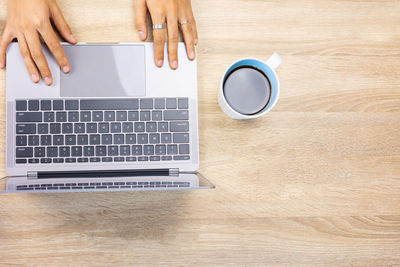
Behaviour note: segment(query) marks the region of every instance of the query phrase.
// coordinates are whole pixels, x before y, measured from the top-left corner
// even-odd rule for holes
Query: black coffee
[[[223,90],[225,98],[229,105],[236,111],[245,115],[252,115],[257,113],[264,109],[264,107],[268,104],[271,93],[271,88],[270,81],[263,72],[251,66],[241,66],[231,71],[225,80],[223,86]]]

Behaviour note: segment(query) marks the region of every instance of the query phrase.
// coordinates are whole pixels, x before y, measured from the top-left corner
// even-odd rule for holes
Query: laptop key
[[[16,111],[26,111],[27,109],[27,101],[25,100],[17,100],[16,103]]]
[[[27,136],[16,136],[16,146],[26,146],[27,144]]]
[[[35,157],[45,157],[45,147],[35,147],[34,152],[35,150]]]
[[[72,133],[74,132],[73,125],[72,123],[63,123],[62,126],[62,133],[65,134]]]
[[[137,143],[140,144],[147,144],[148,142],[148,134],[138,134],[137,137]]]
[[[99,99],[85,99],[80,101],[80,105],[82,110],[134,110],[138,109],[139,105],[139,103],[138,99],[105,99],[107,100]]]
[[[42,111],[46,111],[51,110],[51,100],[41,100],[40,103],[40,108]]]
[[[126,122],[122,123],[122,132],[127,133],[132,133],[133,131],[133,123],[131,122]]]
[[[89,133],[97,133],[97,123],[87,123],[86,126],[86,132]]]
[[[98,132],[101,133],[109,133],[109,123],[99,123],[98,126]]]
[[[158,132],[168,132],[169,127],[168,126],[168,122],[158,122]]]
[[[17,124],[16,127],[16,133],[19,134],[35,134],[36,132],[36,125],[34,124]]]
[[[31,111],[38,111],[39,109],[39,100],[29,100],[28,103],[28,110]]]
[[[149,134],[149,143],[152,144],[159,144],[160,142],[160,136],[157,132],[157,134]]]
[[[140,145],[133,145],[132,148],[132,155],[139,156],[137,155],[142,155],[142,146]]]
[[[112,157],[103,157],[102,160],[102,162],[112,162]]]
[[[115,121],[115,112],[113,111],[105,111],[104,116],[104,120],[107,121]]]
[[[171,133],[162,133],[161,136],[161,143],[171,143],[172,139],[171,141]]]
[[[31,147],[17,147],[16,150],[16,157],[19,158],[33,157],[33,148]]]
[[[176,109],[177,107],[177,99],[175,98],[167,98],[166,101],[166,108],[169,109]]]
[[[157,130],[157,126],[156,122],[147,122],[146,125],[146,131],[149,132],[156,132]]]
[[[76,135],[66,135],[65,138],[65,144],[68,145],[76,145]]]
[[[52,162],[51,158],[42,158],[40,161],[40,163],[51,163]]]
[[[77,138],[77,144],[80,145],[88,145],[88,135],[78,135]]]
[[[188,120],[189,118],[189,114],[188,110],[165,110],[164,113],[164,120]]]
[[[52,136],[50,135],[41,135],[41,145],[44,146],[50,146],[52,142]]]
[[[155,121],[161,121],[162,119],[162,111],[160,110],[153,110],[152,113],[152,120]]]
[[[53,163],[64,163],[64,159],[62,158],[53,158]]]
[[[120,133],[121,131],[121,123],[111,123],[111,133]]]
[[[123,157],[114,157],[114,162],[121,162],[125,161],[125,158]]]
[[[48,130],[49,126],[48,124],[38,124],[37,129],[37,133],[40,134],[48,134],[49,128]]]
[[[100,162],[101,160],[101,159],[97,157],[95,158],[90,158],[90,162]]]
[[[173,136],[173,142],[176,143],[189,143],[189,134],[187,133],[174,133]]]
[[[160,156],[150,156],[150,161],[160,161]]]
[[[89,159],[87,158],[78,158],[78,162],[81,163],[85,163],[89,161]]]
[[[135,144],[136,142],[136,135],[134,134],[126,134],[125,139],[126,144]]]
[[[54,157],[58,157],[58,147],[47,147],[47,157],[53,158]]]
[[[139,158],[138,156],[138,161],[148,161],[148,157],[146,156],[140,156]]]
[[[114,144],[124,144],[124,134],[115,134],[114,137]]]
[[[95,146],[84,146],[83,151],[85,157],[91,157],[95,156],[94,147]]]
[[[59,157],[70,157],[70,147],[68,147],[62,146],[64,147],[59,147]]]
[[[42,122],[42,112],[17,112],[16,115],[16,122]]]
[[[181,109],[188,109],[189,105],[188,104],[188,98],[179,98],[178,101],[178,108]]]
[[[71,122],[79,122],[79,112],[75,111],[69,111],[68,114],[68,121]]]
[[[165,109],[165,99],[163,98],[158,98],[156,99],[155,99],[154,103],[155,109]]]
[[[160,158],[164,161],[168,161],[172,160],[172,156],[163,156]]]
[[[106,134],[102,135],[102,144],[112,144],[112,135],[110,134]]]
[[[167,145],[167,154],[170,155],[174,155],[178,154],[178,146],[176,145]]]
[[[188,155],[181,155],[179,156],[174,156],[173,159],[176,160],[190,160],[190,156]]]
[[[144,122],[135,122],[134,125],[134,131],[137,132],[145,132],[145,126]]]
[[[126,121],[127,119],[127,112],[125,111],[117,111],[116,118],[117,121]]]
[[[51,123],[50,126],[50,133],[53,134],[60,134],[61,132],[61,124],[59,123]]]
[[[67,120],[67,113],[65,112],[56,112],[56,122],[66,122]]]
[[[136,161],[136,157],[127,157],[124,159],[128,162],[131,162]]]
[[[140,114],[140,120],[143,121],[150,121],[150,111],[141,111]]]
[[[16,160],[16,164],[24,164],[28,162],[26,161],[28,160],[19,158],[17,159]]]
[[[93,111],[92,115],[93,117],[93,121],[103,121],[103,112],[101,111]]]
[[[65,100],[65,109],[68,110],[78,110],[79,108],[79,100]]]
[[[166,145],[156,145],[155,148],[155,154],[158,155],[166,155]]]
[[[107,154],[107,147],[105,146],[96,146],[96,155],[97,157],[102,156],[106,156]]]
[[[28,138],[28,145],[31,146],[38,146],[39,144],[39,136],[37,135],[30,135]]]
[[[80,146],[72,146],[71,149],[71,156],[74,157],[81,157],[82,155],[82,147]]]
[[[154,146],[152,145],[144,145],[144,155],[154,155]]]
[[[190,150],[189,148],[189,144],[180,144],[179,147],[179,154],[189,154]]]
[[[128,114],[128,120],[131,121],[138,121],[139,119],[139,112],[137,111],[129,111]]]
[[[43,115],[43,121],[46,122],[54,122],[54,112],[44,112]]]
[[[91,112],[89,111],[82,111],[80,114],[80,118],[81,122],[90,122],[91,120]]]
[[[64,145],[64,136],[62,135],[53,135],[53,145]]]
[[[75,163],[76,162],[76,158],[66,158],[65,161],[67,163]]]
[[[120,146],[120,155],[123,156],[129,156],[130,154],[130,146],[128,145],[122,145],[124,146]]]
[[[64,101],[62,100],[53,100],[53,110],[64,110]]]
[[[100,135],[97,134],[93,134],[89,136],[89,141],[90,145],[96,145],[100,144]]]
[[[187,121],[171,121],[170,124],[170,131],[173,132],[188,132],[189,130],[189,122]]]
[[[85,133],[85,124],[83,123],[74,123],[74,133]]]
[[[108,154],[106,155],[111,156],[118,156],[118,146],[108,146]]]

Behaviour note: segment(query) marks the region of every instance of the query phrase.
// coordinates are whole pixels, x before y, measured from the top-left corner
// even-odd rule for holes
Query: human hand
[[[198,37],[195,20],[193,14],[190,0],[134,0],[135,18],[136,27],[139,32],[140,37],[143,42],[148,37],[146,21],[147,11],[149,9],[153,25],[167,24],[168,46],[168,55],[171,68],[176,69],[178,66],[178,61],[177,52],[179,32],[178,29],[178,23],[180,26],[186,47],[186,51],[189,59],[194,61],[195,57],[195,46],[198,41]],[[160,67],[163,65],[164,59],[165,29],[153,29],[154,45],[154,54],[156,65]]]
[[[8,0],[7,21],[0,43],[0,68],[4,68],[6,63],[6,51],[9,44],[14,38],[17,38],[21,54],[32,80],[36,83],[40,80],[39,72],[47,85],[50,85],[53,81],[49,66],[43,53],[39,35],[40,34],[63,71],[66,73],[70,71],[70,65],[62,47],[51,24],[52,21],[63,38],[74,45],[77,41],[73,36],[55,0]]]

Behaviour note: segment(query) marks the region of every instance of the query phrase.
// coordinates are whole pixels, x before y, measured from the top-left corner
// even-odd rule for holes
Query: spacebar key
[[[85,99],[80,101],[80,106],[81,110],[134,110],[138,109],[139,105],[138,99]]]

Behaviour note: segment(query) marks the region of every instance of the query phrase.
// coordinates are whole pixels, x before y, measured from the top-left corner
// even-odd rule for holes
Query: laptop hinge
[[[121,170],[108,170],[68,171],[37,171],[39,172],[31,171],[27,172],[27,179],[41,179],[64,178],[103,178],[118,177],[141,176],[179,176],[179,168],[172,168],[170,169],[143,169]]]

